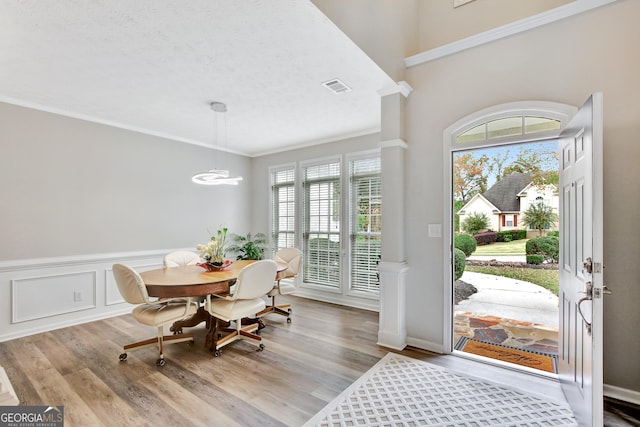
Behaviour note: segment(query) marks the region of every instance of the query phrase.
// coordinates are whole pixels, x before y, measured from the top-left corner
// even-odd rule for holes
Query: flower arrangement
[[[195,249],[199,251],[199,256],[204,260],[204,264],[198,264],[209,270],[220,269],[230,265],[229,261],[225,259],[227,228],[220,228],[215,234],[211,234],[210,240],[205,244],[198,244]]]

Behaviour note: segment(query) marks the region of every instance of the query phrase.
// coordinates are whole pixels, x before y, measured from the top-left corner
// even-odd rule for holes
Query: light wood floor
[[[118,357],[124,344],[152,337],[154,329],[139,324],[129,315],[88,323],[0,343],[0,365],[5,368],[22,405],[64,405],[66,426],[130,426],[137,425],[160,426],[185,426],[189,425],[228,426],[302,425],[386,354],[390,350],[377,345],[378,313],[291,297],[280,299],[293,304],[292,324],[287,324],[283,316],[271,315],[265,318],[268,325],[262,332],[266,349],[258,353],[250,343],[238,342],[225,347],[221,357],[215,358],[204,346],[205,326],[190,328],[197,336],[193,346],[183,343],[166,346],[165,353],[167,364],[162,368],[156,367],[157,352],[153,349],[131,351],[126,362],[119,362]],[[453,356],[440,356],[409,348],[399,353],[474,375],[497,381],[556,399],[563,399],[557,381],[479,363]]]

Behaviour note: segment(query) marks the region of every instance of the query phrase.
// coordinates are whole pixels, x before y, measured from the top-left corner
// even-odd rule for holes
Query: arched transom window
[[[545,117],[525,116],[514,116],[489,121],[473,127],[456,136],[455,143],[461,144],[472,142],[487,141],[494,139],[506,137],[528,136],[532,134],[557,130],[561,129],[561,124],[560,120]]]

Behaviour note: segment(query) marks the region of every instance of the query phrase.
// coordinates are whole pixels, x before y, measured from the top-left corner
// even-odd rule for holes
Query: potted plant
[[[230,263],[225,257],[226,252],[228,249],[226,245],[227,228],[222,228],[217,231],[217,233],[210,235],[210,240],[205,244],[200,244],[195,247],[199,251],[199,255],[205,262],[199,265],[211,271],[219,270],[228,267]]]
[[[260,260],[264,258],[265,246],[267,242],[265,234],[261,233],[257,233],[253,235],[249,233],[245,235],[239,235],[235,234],[232,236],[233,240],[233,244],[226,249],[229,251],[237,254],[237,260]]]

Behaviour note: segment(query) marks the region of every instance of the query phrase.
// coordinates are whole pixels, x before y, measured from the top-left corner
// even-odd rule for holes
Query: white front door
[[[603,360],[602,356],[603,334],[603,281],[602,214],[603,210],[602,183],[602,135],[603,121],[601,92],[591,96],[561,133],[559,142],[560,164],[560,282],[559,373],[565,395],[580,425],[589,426],[599,426],[603,424]]]

